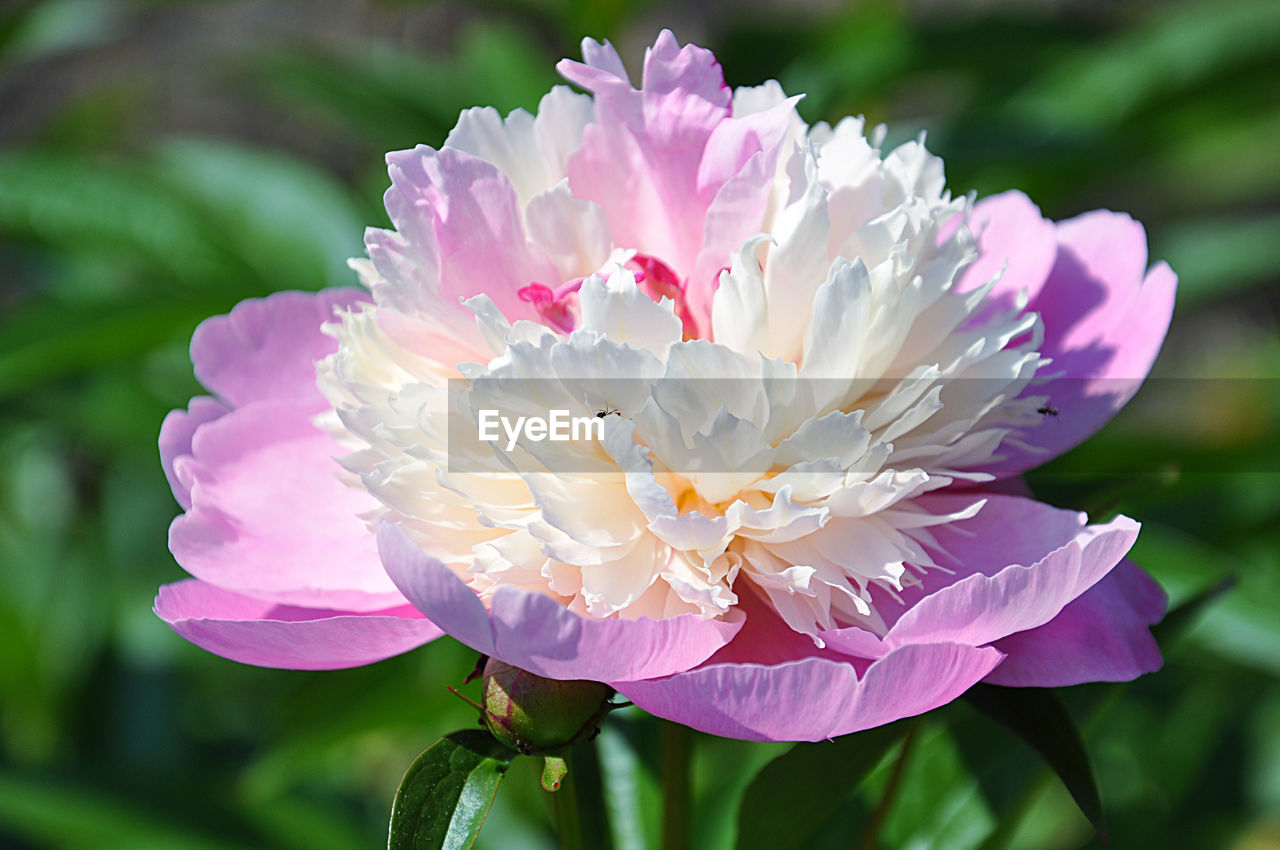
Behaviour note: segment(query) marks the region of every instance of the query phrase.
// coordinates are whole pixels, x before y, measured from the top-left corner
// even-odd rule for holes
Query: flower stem
[[[566,749],[563,756],[570,769],[562,781],[560,788],[552,794],[554,817],[558,836],[562,850],[583,850],[583,844],[577,787],[577,780],[572,769],[572,762],[570,751]]]
[[[662,832],[662,847],[666,850],[688,850],[689,810],[691,798],[691,763],[694,737],[687,727],[671,722],[665,722],[663,726],[662,765],[662,785],[664,801]]]
[[[873,850],[877,846],[879,835],[901,783],[907,762],[912,750],[919,724],[919,720],[913,720],[907,731],[897,758],[880,800],[867,826],[862,840],[858,846],[860,850]]]

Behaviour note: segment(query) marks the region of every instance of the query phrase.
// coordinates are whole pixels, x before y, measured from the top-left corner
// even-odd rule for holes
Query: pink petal
[[[338,341],[320,332],[323,324],[333,321],[335,309],[348,308],[370,297],[367,293],[354,288],[327,290],[319,293],[281,292],[264,298],[241,301],[229,314],[206,319],[196,330],[191,341],[191,357],[197,377],[206,388],[233,407],[264,399],[295,399],[318,411],[326,404],[316,385],[315,362],[336,350]]]
[[[187,411],[179,410],[171,411],[162,423],[159,439],[159,446],[163,469],[176,499],[184,510],[191,508],[190,493],[191,481],[189,477],[180,476],[175,466],[178,459],[190,455],[193,435],[200,426],[226,414],[229,410],[226,406],[214,399],[202,396],[191,399]]]
[[[516,296],[520,289],[532,283],[559,284],[556,268],[541,251],[527,240],[521,209],[509,179],[494,164],[451,147],[437,151],[422,144],[415,148],[386,155],[393,186],[385,193],[385,204],[398,233],[371,230],[365,240],[375,267],[399,290],[392,302],[411,303],[419,309],[440,299],[445,310],[464,315],[458,300],[484,292],[509,319],[536,319],[538,314]]]
[[[765,593],[749,583],[748,579],[737,583],[734,588],[739,600],[735,608],[745,616],[745,622],[731,641],[708,659],[706,664],[739,663],[777,665],[790,661],[818,657],[847,663],[849,659],[835,652],[818,649],[810,637],[796,631],[784,622],[766,598]]]
[[[563,59],[556,67],[564,77],[595,93],[597,122],[586,127],[582,146],[570,157],[568,173],[575,196],[598,203],[606,213],[616,244],[658,257],[684,277],[691,276],[702,241],[705,212],[720,184],[698,185],[699,166],[713,130],[731,114],[731,95],[713,53],[693,45],[678,46],[673,35],[665,30],[646,54],[642,90],[633,89],[611,46],[583,41],[585,64]]]
[[[727,108],[731,105],[732,93],[724,81],[721,66],[711,51],[691,44],[681,47],[671,31],[664,29],[658,36],[653,47],[646,50],[641,88],[647,93],[661,95],[676,93],[683,97],[694,97],[717,113],[721,105]]]
[[[416,608],[435,622],[450,636],[485,655],[497,655],[495,631],[489,614],[478,596],[439,561],[428,556],[398,527],[384,523],[378,527],[377,538],[381,559],[388,574],[401,592]]]
[[[952,701],[998,665],[1003,654],[991,647],[977,648],[952,644],[928,644],[902,647],[869,665],[860,679],[854,665],[815,657],[769,666],[757,664],[710,664],[662,679],[613,682],[615,689],[650,713],[716,735],[751,740],[820,740],[862,730],[927,711]]]
[[[1072,514],[1017,497],[993,496],[974,518],[938,528],[934,533],[943,551],[938,563],[955,571],[950,578],[934,569],[924,579],[925,593],[895,621],[884,641],[888,646],[902,646],[910,643],[951,641],[977,646],[1048,623],[1067,605],[1107,575],[1131,547],[1138,533],[1138,524],[1123,515],[1106,524],[1080,527],[1070,539],[1062,541],[1064,526],[1069,526]],[[957,497],[938,497],[939,505]],[[926,500],[921,500],[928,510],[937,509]]]
[[[1097,681],[1127,681],[1160,668],[1163,659],[1149,628],[1164,616],[1167,598],[1155,581],[1133,562],[1126,559],[1104,578],[1065,608],[1050,622],[1032,630],[1015,633],[993,644],[1009,656],[985,681],[1008,686],[1059,687]]]
[[[926,585],[930,592],[959,580],[972,573],[992,576],[1010,564],[1031,564],[1074,540],[1087,525],[1087,515],[1083,512],[1056,508],[1023,496],[995,492],[984,487],[974,487],[952,495],[926,495],[915,501],[927,511],[936,514],[957,512],[980,498],[987,502],[972,518],[931,529],[941,546],[956,556],[948,561],[959,561],[962,572],[950,575],[940,571],[929,571]]]
[[[476,650],[547,678],[604,681],[662,676],[698,665],[731,640],[742,624],[741,618],[730,621],[704,620],[692,615],[660,620],[594,620],[575,614],[545,595],[504,587],[497,588],[488,612],[473,591],[440,562],[424,554],[399,527],[384,523],[378,530],[378,544],[386,570],[404,595],[424,614],[451,635]]]
[[[381,611],[361,613],[285,606],[229,592],[195,579],[162,586],[155,601],[154,611],[181,636],[212,653],[243,663],[269,667],[313,670],[342,668],[369,664],[415,648],[438,637],[442,632],[412,607],[405,605]]]
[[[980,200],[975,206],[969,225],[977,239],[979,258],[963,272],[957,287],[958,291],[967,292],[985,284],[998,274],[1000,279],[987,298],[992,307],[983,311],[983,317],[1013,309],[1016,294],[1024,290],[1031,299],[1039,293],[1055,263],[1058,248],[1056,226],[1041,215],[1039,208],[1022,192],[1010,191]]]
[[[1063,375],[1027,392],[1047,395],[1060,415],[1047,417],[1024,438],[1045,451],[1029,454],[1010,447],[1001,449],[1008,458],[991,469],[1004,475],[1034,467],[1075,446],[1103,426],[1135,394],[1149,372],[1165,336],[1172,313],[1177,277],[1165,263],[1159,263],[1143,276],[1147,258],[1144,228],[1126,215],[1097,210],[1058,225],[1059,248],[1054,268],[1028,309],[1039,312],[1046,328],[1042,352],[1054,361],[1044,371]]]
[[[846,656],[864,659],[875,659],[885,656],[891,651],[891,647],[885,641],[869,630],[858,627],[844,628],[819,632],[819,637],[823,640],[828,650]],[[891,604],[891,600],[886,600],[884,604]]]
[[[191,574],[214,585],[278,603],[366,611],[404,603],[380,565],[373,539],[360,515],[377,505],[363,490],[347,486],[339,479],[340,468],[333,458],[346,453],[341,445],[312,425],[309,404],[293,401],[256,401],[195,429],[190,453],[174,461],[175,475],[190,486],[190,509],[170,527],[170,547],[179,563]]]
[[[699,187],[718,187],[704,216],[702,245],[686,291],[686,301],[696,326],[706,330],[704,336],[710,336],[712,300],[719,281],[719,272],[730,265],[731,257],[748,237],[760,231],[773,186],[773,180],[798,98],[790,98],[765,111],[721,122],[712,133],[699,168]]]
[[[784,99],[766,110],[720,121],[712,130],[698,166],[697,186],[700,193],[709,190],[718,191],[730,180],[741,173],[746,163],[761,153],[766,154],[773,167],[764,173],[767,179],[764,188],[766,196],[772,189],[772,181],[781,153],[781,147],[787,136],[800,96]]]

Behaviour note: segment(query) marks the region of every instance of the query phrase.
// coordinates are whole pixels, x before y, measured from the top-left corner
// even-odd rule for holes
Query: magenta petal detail
[[[1168,598],[1150,576],[1132,561],[1125,560],[1083,595],[1069,604],[1050,622],[1032,630],[1015,633],[993,644],[1009,656],[985,681],[1008,686],[1059,687],[1097,681],[1128,681],[1162,667],[1162,656],[1149,627],[1163,619]]]
[[[761,741],[800,740],[815,741],[858,731],[924,712],[950,702],[990,672],[1004,656],[997,649],[950,644],[923,644],[899,648],[868,666],[860,678],[853,665],[820,658],[808,658],[771,666],[752,664],[711,664],[663,679],[612,683],[618,691],[650,713],[712,734]]]
[[[186,639],[210,652],[239,662],[261,666],[305,670],[335,669],[369,664],[411,650],[440,636],[442,631],[407,604],[383,611],[358,613],[280,605],[229,592],[195,579],[162,586],[155,601],[155,613]]]
[[[488,612],[478,596],[444,565],[422,552],[402,530],[395,526],[384,524],[378,528],[377,540],[382,561],[393,582],[409,602],[454,638],[483,654],[496,655],[496,644],[494,632]]]
[[[963,572],[949,574],[939,571],[929,572],[929,593],[972,574],[994,575],[1010,564],[1032,564],[1074,540],[1087,525],[1087,515],[1083,512],[1057,508],[1023,496],[1003,494],[978,488],[960,495],[932,494],[919,500],[920,506],[932,513],[948,513],[960,510],[977,499],[984,499],[985,503],[974,517],[937,529],[934,535],[942,549],[951,554],[944,566],[954,566]]]
[[[501,586],[494,595],[488,611],[473,592],[443,564],[423,553],[399,527],[386,524],[379,527],[378,541],[384,564],[396,585],[417,609],[467,646],[547,678],[605,681],[656,677],[695,667],[731,640],[741,626],[741,619],[706,620],[690,615],[661,620],[593,620],[571,612],[547,596]]]

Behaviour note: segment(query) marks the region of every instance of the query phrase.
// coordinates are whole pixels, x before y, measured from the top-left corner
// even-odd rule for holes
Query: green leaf
[[[348,191],[328,174],[300,158],[209,139],[175,138],[160,144],[157,153],[158,168],[165,181],[192,204],[207,210],[234,253],[274,288],[317,289],[326,286],[354,284],[356,277],[346,266],[347,258],[364,254],[361,239],[365,224]]]
[[[693,754],[692,777],[693,784],[692,809],[698,815],[690,820],[690,845],[700,850],[731,850],[736,843],[738,813],[746,790],[758,773],[768,764],[795,747],[791,742],[753,742],[704,735],[699,737]],[[661,773],[660,720],[649,718],[655,722],[649,734],[627,735],[656,778]],[[661,795],[662,787],[655,778],[656,793]],[[614,717],[610,725],[617,725]],[[660,819],[654,822],[660,827]]]
[[[0,156],[0,233],[40,241],[59,248],[105,252],[112,256],[143,259],[185,283],[217,281],[240,270],[213,242],[214,235],[193,206],[157,183],[151,173],[134,165],[107,162],[81,155],[18,150]]]
[[[647,730],[646,725],[616,713],[604,726],[595,742],[599,752],[604,803],[612,833],[613,845],[620,850],[641,850],[656,846],[661,824],[662,797],[655,770],[645,759],[653,752],[655,742],[639,737]],[[641,746],[651,747],[647,752]]]
[[[970,689],[964,696],[967,701],[1021,737],[1042,756],[1063,782],[1082,812],[1090,821],[1101,839],[1105,840],[1107,829],[1100,796],[1092,766],[1081,735],[1062,701],[1054,690],[1041,688],[1012,688],[981,684]]]
[[[1100,44],[1073,51],[1041,78],[1032,80],[1011,105],[1024,115],[1051,127],[1091,129],[1112,126],[1151,103],[1174,97],[1230,69],[1245,66],[1268,53],[1280,31],[1280,14],[1273,5],[1244,0],[1231,2],[1179,4]]]
[[[1152,634],[1161,648],[1165,649],[1195,623],[1197,619],[1212,602],[1235,587],[1238,582],[1234,576],[1230,576],[1205,589],[1167,612],[1163,620],[1151,628]]]
[[[12,5],[30,7],[17,9],[13,19],[4,21],[3,35],[0,39],[0,51],[8,62],[28,62],[102,43],[118,36],[120,20],[124,15],[124,9],[117,4],[97,2],[93,0],[45,0],[45,2]]]
[[[995,814],[983,794],[981,778],[966,760],[953,726],[926,722],[916,739],[910,760],[905,765],[896,802],[890,807],[879,833],[882,847],[946,848],[950,850],[971,850],[978,848],[995,824]],[[883,800],[895,765],[883,764],[867,780],[857,794],[867,806]]]
[[[186,338],[202,318],[230,308],[232,303],[223,298],[197,299],[155,298],[147,302],[118,307],[72,309],[53,304],[29,308],[11,320],[0,322],[0,398],[75,374],[100,370],[105,364],[132,360],[162,346],[176,337]]]
[[[433,56],[377,42],[359,45],[354,49],[324,52],[278,52],[267,55],[253,73],[285,100],[304,105],[310,113],[318,111],[334,121],[330,132],[339,137],[356,138],[379,151],[423,143],[439,145],[457,120],[461,109],[488,104],[504,114],[515,108],[535,109],[540,99],[557,80],[552,70],[555,56],[530,46],[536,43],[526,32],[495,20],[461,29],[448,56]]]
[[[189,827],[172,821],[166,816],[119,796],[63,780],[56,782],[3,769],[0,773],[0,838],[28,839],[32,846],[67,848],[102,848],[106,850],[160,850],[177,847],[193,850],[228,850],[263,847],[258,842],[232,841],[199,834]]]
[[[1214,492],[1203,486],[1191,509],[1179,517],[1184,527],[1176,529],[1154,522],[1146,522],[1133,554],[1134,560],[1146,566],[1177,604],[1153,632],[1163,647],[1187,624],[1187,649],[1205,650],[1222,659],[1276,676],[1280,675],[1280,620],[1274,614],[1280,604],[1280,548],[1274,539],[1262,538],[1247,525],[1235,532],[1240,539],[1230,547],[1191,532],[1209,510],[1237,515],[1263,500],[1274,487],[1272,472],[1238,476],[1229,479],[1232,486]],[[1178,614],[1182,602],[1199,596],[1210,582],[1220,582],[1233,575],[1238,578],[1238,586],[1212,603]],[[1265,507],[1253,528],[1264,528],[1267,522],[1274,526],[1275,507]],[[1256,541],[1250,550],[1238,545],[1252,535]],[[1238,508],[1230,501],[1234,499],[1241,503]]]
[[[738,816],[737,850],[801,846],[842,806],[862,780],[875,768],[906,732],[907,724],[896,723],[822,742],[798,744],[786,753],[770,762],[754,779],[744,794]]]
[[[515,754],[495,740],[489,733],[478,730],[463,730],[446,735],[427,748],[410,766],[395,796],[390,822],[388,850],[426,850],[430,848],[468,848],[473,845],[495,797],[498,785]]]

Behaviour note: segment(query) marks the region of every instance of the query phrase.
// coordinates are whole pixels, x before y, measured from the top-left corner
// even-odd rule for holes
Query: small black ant
[[[602,419],[610,415],[620,415],[620,411],[607,405],[604,409],[597,410],[594,417]]]
[[[1035,411],[1042,415],[1058,417],[1060,411],[1054,406],[1050,404],[1046,404]]]

